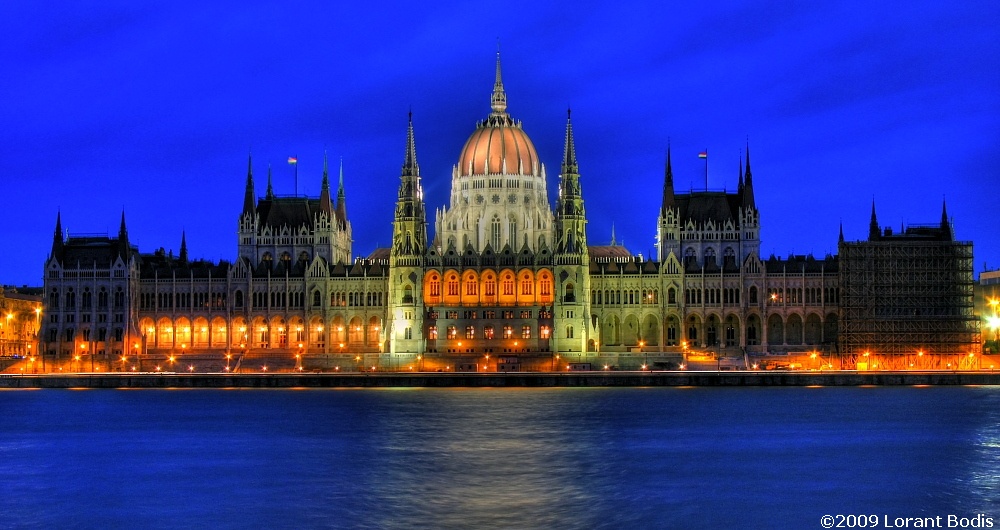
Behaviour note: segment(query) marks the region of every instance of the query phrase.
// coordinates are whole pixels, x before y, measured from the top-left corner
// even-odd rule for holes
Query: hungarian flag
[[[708,155],[707,150],[706,151],[700,152],[698,155],[699,158],[703,159],[707,159]]]
[[[292,156],[288,157],[288,164],[293,165],[297,164],[297,158],[295,157],[290,157]]]

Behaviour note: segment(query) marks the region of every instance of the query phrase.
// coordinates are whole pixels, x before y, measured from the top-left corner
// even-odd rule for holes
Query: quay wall
[[[0,374],[0,388],[370,388],[393,387],[639,387],[672,386],[737,387],[748,386],[869,386],[962,385],[1000,385],[1000,372],[987,371],[873,372],[702,372],[684,371],[680,372],[578,372],[500,373],[375,373],[269,374],[263,373],[241,374],[186,374],[160,373],[138,374],[120,373],[24,375]]]

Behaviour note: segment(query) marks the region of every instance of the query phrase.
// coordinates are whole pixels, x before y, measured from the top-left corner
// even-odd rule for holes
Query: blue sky
[[[22,1],[0,5],[0,174],[4,188],[0,283],[39,285],[58,211],[69,233],[115,233],[124,208],[131,240],[144,252],[178,248],[184,230],[192,258],[235,259],[237,219],[242,203],[248,152],[253,151],[258,195],[263,193],[269,163],[278,195],[297,191],[287,156],[299,156],[298,192],[318,196],[324,150],[334,166],[342,159],[356,256],[387,245],[405,143],[407,113],[412,110],[428,211],[447,204],[451,170],[476,121],[487,117],[499,38],[510,115],[522,121],[548,170],[550,202],[554,200],[567,108],[571,106],[591,244],[607,244],[612,233],[635,253],[652,253],[667,141],[671,142],[677,191],[704,188],[704,166],[696,153],[709,149],[709,188],[734,190],[741,151],[749,140],[764,256],[835,253],[840,223],[848,240],[865,238],[873,198],[881,225],[938,223],[945,198],[958,238],[975,242],[975,270],[1000,268],[996,234],[1000,214],[1000,3],[971,0],[951,7],[942,2],[762,2],[622,3],[584,8],[584,4],[508,1],[419,3],[275,2],[100,2],[54,6]]]

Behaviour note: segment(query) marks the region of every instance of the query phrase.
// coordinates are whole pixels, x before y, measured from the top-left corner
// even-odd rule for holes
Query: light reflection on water
[[[911,517],[984,513],[1000,519],[996,498],[1000,488],[1000,388],[646,388],[295,390],[144,390],[0,392],[0,492],[0,527],[248,527],[474,528],[755,527],[815,527],[821,514],[872,513]]]

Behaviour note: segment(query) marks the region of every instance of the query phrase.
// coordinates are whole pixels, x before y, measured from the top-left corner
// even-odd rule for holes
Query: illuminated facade
[[[42,306],[40,297],[29,294],[20,293],[15,290],[5,292],[4,288],[0,287],[0,358],[9,357],[30,357],[38,353],[38,332],[40,325]]]
[[[587,177],[577,162],[572,122],[568,115],[554,209],[547,191],[546,169],[520,122],[509,116],[498,56],[489,116],[477,123],[452,170],[450,202],[433,213],[434,235],[429,233],[412,118],[409,122],[393,221],[392,246],[354,260],[341,167],[339,191],[333,199],[325,161],[319,198],[275,195],[269,179],[265,196],[256,196],[252,160],[248,167],[243,205],[237,220],[238,254],[233,263],[189,260],[183,236],[178,257],[162,250],[144,255],[130,245],[123,214],[119,236],[63,236],[59,218],[45,276],[46,313],[41,334],[49,355],[66,356],[83,351],[108,357],[138,353],[156,355],[181,353],[297,356],[335,360],[375,355],[406,360],[440,358],[455,369],[519,370],[535,359],[560,356],[583,363],[608,359],[630,367],[643,353],[656,352],[677,361],[689,353],[710,351],[739,360],[762,354],[837,353],[842,333],[842,262],[837,256],[761,257],[760,226],[749,153],[736,178],[736,191],[675,192],[669,147],[666,154],[662,201],[656,226],[658,255],[643,258],[618,245],[588,245],[583,183]]]

